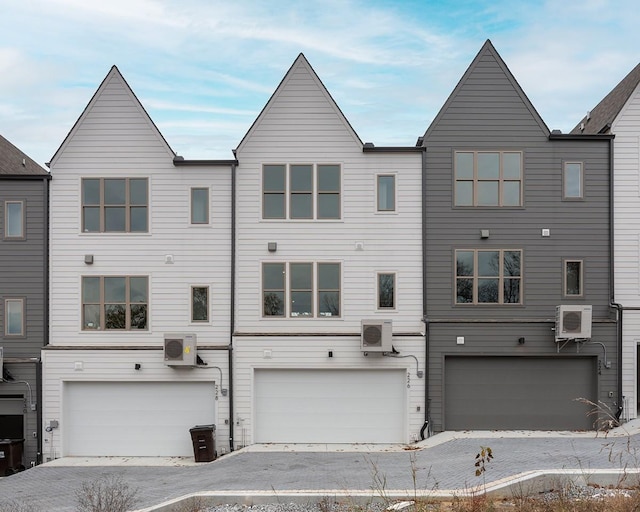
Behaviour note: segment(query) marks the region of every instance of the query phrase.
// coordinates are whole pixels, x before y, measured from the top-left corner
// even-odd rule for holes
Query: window
[[[262,263],[262,285],[263,317],[283,317],[287,316],[297,318],[330,317],[340,317],[341,285],[340,263],[317,263],[307,262],[283,263]]]
[[[563,183],[563,197],[566,199],[583,199],[583,164],[579,162],[564,162]]]
[[[142,276],[84,276],[82,280],[82,330],[148,330],[148,277]]]
[[[208,322],[209,318],[209,288],[205,286],[191,286],[191,322]]]
[[[191,188],[191,224],[209,224],[209,188]]]
[[[455,206],[494,207],[513,207],[522,206],[522,152],[502,152],[460,151],[455,153]]]
[[[395,175],[377,175],[377,211],[382,212],[391,212],[395,211]]]
[[[341,170],[340,165],[334,164],[270,164],[263,166],[263,176],[262,180],[263,194],[263,218],[268,219],[318,220],[341,219]]]
[[[5,201],[5,238],[10,239],[25,239],[24,201],[22,201]]]
[[[377,304],[377,309],[395,309],[396,306],[395,301],[395,285],[396,277],[395,273],[377,273],[377,295],[378,299]]]
[[[25,336],[25,330],[24,305],[24,299],[11,298],[9,299],[5,299],[4,304],[5,308],[5,336]]]
[[[564,295],[569,296],[578,297],[583,295],[583,262],[580,260],[564,260]]]
[[[522,304],[521,284],[522,280],[521,270],[522,250],[455,250],[456,266],[456,304]]]
[[[120,232],[135,233],[148,231],[148,180],[144,178],[84,178],[82,182],[82,232]]]

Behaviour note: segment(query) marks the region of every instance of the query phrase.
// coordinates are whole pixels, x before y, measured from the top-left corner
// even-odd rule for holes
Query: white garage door
[[[206,382],[65,382],[64,387],[63,415],[61,427],[64,436],[63,451],[65,456],[185,456],[194,455],[189,429],[197,425],[214,424],[214,384]]]
[[[255,442],[298,443],[390,443],[405,442],[406,408],[406,370],[275,370],[257,369],[255,373]]]

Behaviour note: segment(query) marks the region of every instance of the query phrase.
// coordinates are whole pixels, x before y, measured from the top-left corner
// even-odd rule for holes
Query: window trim
[[[393,271],[380,271],[376,273],[376,309],[380,311],[393,311],[397,310],[397,272]],[[382,275],[388,275],[392,276],[393,280],[393,286],[392,290],[393,300],[393,305],[389,307],[385,306],[381,306],[380,302],[381,296],[380,280]]]
[[[572,160],[563,161],[562,172],[562,199],[566,201],[579,201],[584,200],[584,162],[580,161]],[[570,165],[579,165],[580,175],[579,177],[580,181],[580,191],[579,195],[568,195],[567,176],[568,169],[566,168]]]
[[[524,250],[515,248],[459,248],[454,250],[453,259],[453,304],[460,307],[475,306],[489,307],[504,306],[511,307],[524,305]],[[498,252],[500,260],[500,267],[498,275],[494,277],[498,279],[498,302],[478,302],[478,280],[483,277],[489,278],[494,276],[479,276],[478,254],[484,252]],[[472,276],[458,276],[457,271],[458,252],[473,252],[474,256],[474,269]],[[504,271],[504,252],[516,252],[520,253],[520,269],[519,276],[505,276]],[[515,279],[519,280],[519,302],[504,302],[504,279]],[[458,302],[458,279],[471,279],[473,288],[472,295],[474,299],[470,302]]]
[[[320,162],[313,163],[307,162],[299,162],[279,163],[262,163],[261,170],[261,221],[311,222],[334,222],[343,220],[343,164]],[[311,191],[294,191],[291,184],[292,178],[291,168],[295,166],[310,166],[312,171],[312,178]],[[265,167],[284,167],[284,178],[283,189],[266,191],[265,186]],[[292,217],[292,195],[311,194],[311,217]],[[338,188],[334,190],[320,190],[320,168],[336,166],[339,171],[339,181]],[[322,195],[338,195],[338,209],[336,217],[321,217],[319,211]],[[283,205],[283,216],[265,216],[265,198],[270,195],[282,196]]]
[[[204,226],[210,224],[210,194],[211,196],[210,188],[204,186],[200,187],[196,186],[190,188],[190,225],[195,226]],[[203,190],[206,194],[205,217],[206,217],[204,221],[194,221],[194,192]]]
[[[584,298],[584,259],[576,258],[567,258],[563,260],[563,297],[570,298]],[[568,263],[580,263],[579,277],[580,293],[578,294],[569,294],[567,289],[568,285]]]
[[[120,333],[125,332],[150,332],[150,279],[148,275],[119,275],[81,275],[80,284],[80,319],[82,332]],[[109,278],[125,278],[125,327],[122,329],[106,329],[106,323],[105,306],[110,303],[105,302],[105,286],[104,281]],[[147,280],[146,285],[146,302],[131,302],[131,289],[130,280],[133,278],[144,278]],[[85,278],[95,278],[99,279],[99,302],[85,302],[84,297],[84,290]],[[146,305],[146,325],[144,329],[131,327],[131,306],[139,304]],[[97,305],[99,308],[99,326],[96,328],[91,328],[85,327],[85,305]]]
[[[452,164],[453,174],[453,208],[481,208],[485,209],[494,208],[523,208],[524,204],[524,151],[515,149],[506,149],[494,150],[486,149],[478,150],[470,149],[466,150],[462,149],[457,149],[453,151],[453,160]],[[496,153],[499,155],[499,175],[497,180],[480,180],[478,177],[478,155],[483,154],[493,154]],[[498,181],[498,200],[497,204],[491,205],[484,205],[478,204],[478,182]],[[457,154],[470,153],[473,155],[473,177],[470,179],[458,179],[457,172]],[[504,154],[520,154],[520,174],[519,179],[505,178],[504,173]],[[519,183],[519,204],[515,205],[504,205],[504,187],[505,183],[513,183],[515,182]],[[472,204],[468,205],[458,205],[458,193],[457,186],[459,182],[472,182]]]
[[[22,297],[6,297],[3,302],[4,302],[4,337],[9,338],[22,338],[26,337],[26,299]],[[21,318],[20,333],[9,333],[9,314],[8,312],[10,303],[15,303],[20,304],[20,312]]]
[[[260,265],[260,300],[259,305],[261,312],[260,314],[262,319],[287,319],[292,320],[301,319],[305,320],[310,319],[338,319],[342,318],[343,301],[343,263],[340,261],[330,260],[324,261],[297,260],[293,261],[262,261]],[[312,264],[311,271],[312,284],[311,293],[312,315],[292,315],[291,300],[292,291],[297,291],[292,289],[291,280],[292,275],[291,266],[298,264]],[[320,307],[320,292],[337,291],[331,288],[321,288],[318,281],[319,277],[319,266],[324,264],[331,264],[338,265],[339,277],[338,301],[339,315],[331,315],[321,314]],[[265,265],[282,265],[283,271],[283,278],[284,290],[274,288],[266,290],[264,287]],[[276,315],[266,315],[264,306],[265,292],[282,292],[284,298],[283,303],[282,314]],[[306,290],[299,289],[303,291],[310,291]]]
[[[376,175],[376,213],[388,214],[395,213],[397,212],[397,173],[380,173]],[[393,208],[382,208],[380,204],[380,178],[393,178]]]
[[[97,177],[87,176],[80,179],[80,230],[81,234],[91,235],[100,234],[131,235],[138,235],[150,233],[150,212],[151,208],[150,201],[150,179],[146,176],[131,176],[125,177],[121,176]],[[125,208],[125,226],[123,231],[106,230],[105,208],[117,205],[108,205],[105,201],[105,180],[125,180],[125,204],[116,206]],[[130,184],[131,180],[146,180],[146,204],[131,204]],[[146,230],[142,231],[131,231],[131,209],[143,207],[143,205],[146,209]],[[99,204],[85,204],[84,189],[84,183],[88,180],[97,180],[99,183]],[[95,208],[99,208],[99,229],[91,231],[85,230],[85,208]]]
[[[211,294],[210,291],[210,286],[206,285],[190,285],[190,322],[197,324],[205,324],[210,323],[210,316],[211,318],[210,309],[211,306],[210,301]],[[202,289],[206,290],[206,319],[194,319],[194,291],[197,289]]]
[[[25,204],[25,200],[6,200],[4,204],[4,239],[10,241],[18,241],[26,239],[26,225]],[[20,204],[20,235],[9,235],[9,205]]]

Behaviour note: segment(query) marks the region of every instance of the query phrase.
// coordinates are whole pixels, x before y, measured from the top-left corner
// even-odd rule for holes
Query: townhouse
[[[6,448],[19,460],[3,460],[0,468],[11,471],[24,467],[30,467],[41,462],[41,409],[40,384],[41,374],[40,353],[47,340],[48,333],[47,322],[48,195],[50,176],[48,172],[7,140],[0,135],[0,372],[0,440],[13,440]]]
[[[571,133],[588,135],[593,134],[615,134],[613,155],[614,183],[614,254],[613,265],[615,285],[615,295],[612,299],[620,312],[620,337],[622,341],[622,392],[625,408],[623,419],[633,419],[638,417],[639,404],[638,385],[638,344],[640,340],[640,270],[638,261],[640,253],[640,229],[637,222],[640,202],[640,63],[578,123]]]

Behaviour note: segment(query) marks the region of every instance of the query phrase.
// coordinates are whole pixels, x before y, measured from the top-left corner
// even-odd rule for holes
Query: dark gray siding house
[[[22,466],[28,467],[40,463],[41,443],[40,399],[41,393],[40,377],[41,373],[40,357],[41,349],[47,342],[48,194],[50,174],[0,135],[0,347],[2,355],[2,378],[0,382],[0,440],[17,440],[24,439],[22,464],[4,463],[10,469]],[[20,450],[13,442],[9,451],[14,453]]]
[[[620,372],[615,311],[611,307],[611,232],[610,177],[611,135],[580,136],[551,133],[489,40],[485,43],[418,144],[425,147],[425,201],[426,313],[428,353],[428,398],[434,431],[470,429],[525,429],[544,430],[593,429],[599,417],[584,400],[617,410]]]

